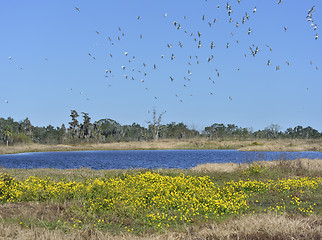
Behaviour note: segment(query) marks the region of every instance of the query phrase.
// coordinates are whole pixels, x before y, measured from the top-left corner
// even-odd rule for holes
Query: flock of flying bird
[[[213,61],[215,57],[211,50],[216,47],[214,42],[204,43],[202,36],[203,35],[200,31],[192,32],[185,28],[183,24],[178,21],[174,21],[173,26],[176,30],[181,31],[192,40],[187,48],[190,50],[191,46],[195,46],[196,50],[208,46],[210,55],[205,59],[195,54],[191,54],[187,60],[187,70],[183,77],[185,81],[182,87],[187,87],[192,79],[192,65]],[[120,68],[124,79],[129,80],[138,80],[143,83],[150,77],[151,71],[158,70],[158,63],[147,63],[147,61],[139,61],[136,57],[129,54],[130,53],[126,51],[121,54],[125,57],[126,61]],[[233,9],[231,4],[228,1],[225,7],[227,12],[229,23],[233,24],[236,29],[250,20],[252,14],[256,14],[257,10],[256,5],[250,14],[246,12],[242,18],[237,21],[233,20],[232,17]],[[172,65],[176,58],[174,48],[185,48],[183,41],[178,41],[177,44],[169,43],[165,44],[168,50],[161,54],[160,59],[164,60],[168,59]],[[314,20],[315,5],[308,12],[306,18],[315,33],[318,28]],[[121,39],[125,37],[125,33],[120,26],[118,28],[119,35],[113,41],[111,36],[107,36],[106,39],[112,46],[117,45]],[[119,71],[107,67],[104,71],[104,77],[110,79],[115,77],[119,78]],[[254,57],[261,51],[260,47],[254,44],[250,44],[248,52],[244,53],[245,58],[248,54]],[[204,13],[201,17],[201,21],[208,25],[211,29],[216,23],[217,19],[215,18],[209,19]],[[168,78],[170,82],[174,82],[178,77],[170,74]],[[220,77],[220,73],[219,69],[215,68],[215,78]],[[88,52],[88,56],[94,60],[97,60],[93,53]],[[181,103],[184,99],[177,93],[175,95]],[[215,80],[213,76],[209,76],[209,79],[212,84],[215,84]],[[248,26],[247,34],[249,35],[253,34],[252,29]],[[231,48],[232,42],[227,42],[225,47],[228,49]],[[281,65],[274,66],[276,71],[280,70]],[[108,52],[109,57],[113,62],[113,54]],[[269,58],[266,63],[269,67],[271,65],[271,61]],[[316,41],[319,37],[316,32],[314,38]],[[141,16],[137,16],[137,21],[141,21]],[[139,34],[139,39],[143,39],[143,34]],[[286,60],[286,65],[290,67],[290,62]],[[81,12],[79,8],[75,7],[76,12]],[[269,51],[272,51],[272,48],[266,44]],[[277,4],[282,4],[282,0],[278,0]],[[100,31],[96,30],[96,34],[101,35]],[[239,45],[239,40],[235,39],[234,41]],[[284,31],[287,32],[287,27],[284,25]],[[168,16],[166,12],[163,17],[168,18]],[[188,18],[184,15],[183,20],[184,21]],[[228,100],[232,101],[232,97],[230,95]],[[112,82],[107,86],[112,87]],[[158,100],[158,95],[153,97]],[[241,0],[237,0],[238,4],[240,4]],[[12,60],[11,55],[8,60]],[[316,70],[318,70],[318,66],[315,66]],[[230,35],[234,36],[233,31]],[[83,95],[82,91],[78,94]],[[209,93],[212,95],[215,93],[211,92]],[[7,103],[10,101],[6,100],[4,101]],[[218,5],[218,9],[222,6]],[[145,90],[149,90],[146,86]],[[311,60],[310,64],[313,64]],[[239,72],[240,68],[237,69]],[[192,96],[191,92],[189,95]]]

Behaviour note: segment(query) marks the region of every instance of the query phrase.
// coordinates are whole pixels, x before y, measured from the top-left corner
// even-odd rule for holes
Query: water
[[[26,153],[6,155],[0,155],[0,166],[7,168],[56,168],[61,169],[80,168],[84,167],[94,169],[119,169],[142,168],[148,168],[152,169],[161,168],[180,168],[187,169],[195,166],[199,164],[210,163],[227,163],[225,162],[242,163],[262,160],[267,161],[285,159],[287,160],[299,158],[308,158],[312,159],[317,158],[322,159],[322,152],[245,152],[234,150],[120,150],[118,151],[85,151],[63,152],[52,152]]]

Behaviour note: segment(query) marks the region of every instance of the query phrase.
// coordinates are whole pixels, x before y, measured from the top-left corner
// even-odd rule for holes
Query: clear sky
[[[251,127],[255,130],[262,129],[271,124],[278,124],[284,129],[298,125],[310,126],[322,132],[322,2],[317,0],[283,0],[279,5],[277,0],[231,0],[227,10],[227,1],[211,0],[145,1],[122,0],[118,1],[100,0],[30,0],[3,0],[0,5],[0,117],[11,117],[18,121],[28,117],[33,125],[40,126],[68,124],[70,111],[87,112],[93,121],[105,118],[111,118],[123,124],[138,123],[145,126],[152,117],[151,112],[154,107],[159,113],[165,111],[162,123],[181,122],[199,130],[214,123],[232,123],[242,127]],[[313,6],[312,17],[307,18],[308,12]]]

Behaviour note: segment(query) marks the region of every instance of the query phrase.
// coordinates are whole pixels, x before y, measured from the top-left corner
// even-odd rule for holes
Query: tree
[[[58,128],[59,139],[59,143],[63,143],[65,142],[66,134],[66,128],[64,124],[63,123],[59,129]]]
[[[205,127],[205,130],[204,130],[207,136],[211,138],[215,137],[216,138],[221,138],[225,136],[226,134],[226,129],[225,125],[221,123],[222,124],[215,123],[209,127]]]
[[[4,133],[3,134],[5,137],[7,148],[9,144],[9,140],[12,135],[12,132],[10,130],[6,130],[2,132]]]
[[[289,137],[294,138],[295,137],[295,133],[292,128],[287,128],[284,134],[285,134],[286,137]]]
[[[54,126],[50,125],[49,125],[44,129],[46,130],[45,133],[44,139],[45,143],[52,144],[57,144],[59,141],[59,128],[56,128],[55,130]]]
[[[192,137],[199,135],[197,131],[188,129],[188,127],[183,123],[179,123],[177,124],[174,122],[171,123],[166,125],[165,129],[166,133],[166,137],[171,138],[175,138],[180,139]]]
[[[91,119],[88,115],[90,114],[83,112],[82,112],[83,116],[83,122],[80,126],[80,134],[83,139],[88,139],[91,135],[91,125],[90,121]]]
[[[312,138],[316,138],[320,137],[320,133],[315,129],[313,129],[313,128],[309,126],[303,129],[304,134],[302,135],[304,135],[306,139]]]
[[[229,136],[233,136],[239,133],[240,132],[238,127],[236,125],[232,124],[227,124],[227,126],[225,130],[227,135]]]
[[[31,124],[30,120],[29,120],[27,116],[26,119],[25,119],[20,123],[22,127],[22,131],[23,130],[25,135],[30,136],[32,135],[32,131],[33,127]]]
[[[152,121],[148,121],[149,127],[149,129],[152,135],[153,140],[158,141],[159,136],[160,126],[162,119],[163,114],[167,113],[165,112],[167,111],[162,112],[157,118],[157,113],[155,107],[153,110],[153,114]]]
[[[275,124],[271,124],[271,125],[267,127],[264,129],[266,137],[267,138],[277,138],[277,137],[280,133],[280,131],[281,127],[279,125]]]
[[[143,127],[136,123],[131,124],[133,125],[128,125],[122,126],[123,131],[124,135],[123,139],[121,140],[130,141],[138,141],[145,140],[146,132],[146,128]]]
[[[303,132],[303,127],[299,125],[295,127],[294,127],[293,131],[295,136],[295,138],[303,138],[304,133]]]
[[[105,141],[109,142],[114,141],[120,141],[124,135],[122,127],[119,123],[114,120],[110,119],[102,119],[100,120],[95,122],[94,125],[94,129],[96,129],[100,136],[101,135],[105,137]]]
[[[68,129],[71,135],[72,140],[74,141],[77,138],[75,137],[79,137],[79,123],[77,119],[79,116],[79,115],[76,110],[71,110],[71,114],[70,115],[72,119],[70,123],[69,121],[70,128],[69,126],[69,129]]]

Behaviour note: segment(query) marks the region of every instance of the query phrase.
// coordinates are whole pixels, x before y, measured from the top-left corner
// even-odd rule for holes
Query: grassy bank
[[[72,151],[95,150],[145,150],[168,149],[237,149],[243,151],[322,151],[322,139],[316,140],[298,140],[300,139],[293,140],[289,139],[277,140],[210,140],[204,139],[176,140],[170,139],[168,140],[164,140],[145,142],[147,141],[133,142],[121,142],[98,144],[65,145],[44,145],[38,144],[20,145],[5,147],[7,146],[0,146],[0,154],[5,154],[29,152],[56,151]]]
[[[0,196],[2,203],[0,207],[1,220],[0,225],[0,237],[6,239],[34,239],[236,239],[321,239],[322,221],[322,160],[299,159],[294,161],[261,162],[254,164],[222,164],[201,165],[189,170],[170,169],[148,170],[109,170],[71,169],[67,170],[49,169],[1,169]]]

